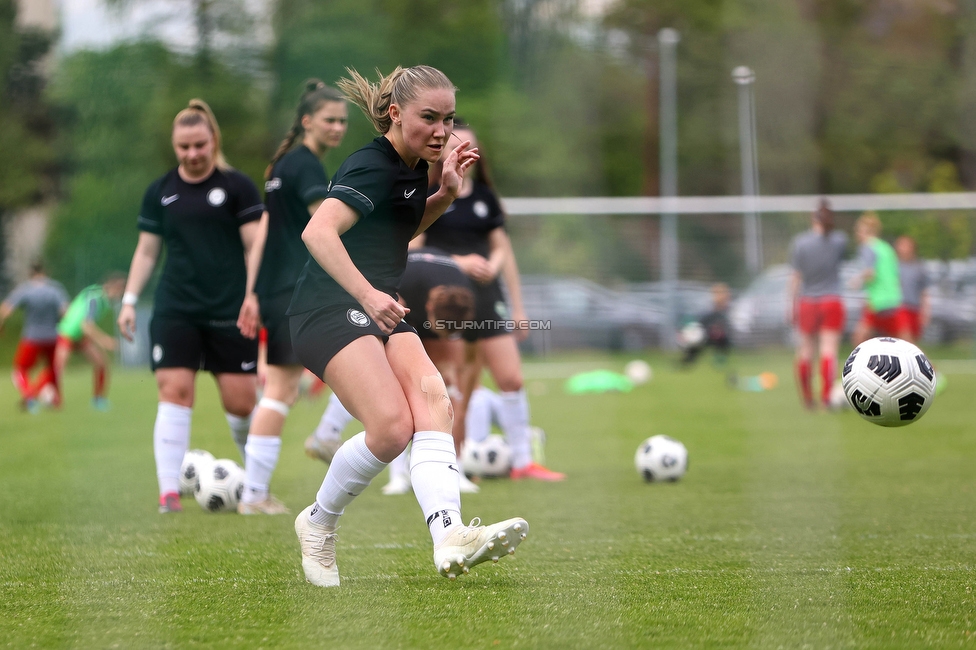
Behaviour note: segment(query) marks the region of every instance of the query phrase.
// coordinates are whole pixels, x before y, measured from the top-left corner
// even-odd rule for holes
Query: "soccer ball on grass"
[[[466,441],[462,453],[461,463],[464,473],[469,476],[488,477],[500,477],[507,476],[511,468],[512,453],[503,436],[496,434],[491,434],[483,442]]]
[[[194,493],[196,500],[205,511],[218,512],[235,511],[243,492],[245,474],[243,469],[235,461],[228,459],[220,459],[215,461],[199,473]]]
[[[642,442],[635,455],[635,465],[639,474],[648,482],[659,481],[677,481],[686,473],[688,465],[688,453],[686,448],[681,442],[664,435],[655,435]]]
[[[201,472],[206,470],[207,467],[214,462],[215,458],[211,453],[205,450],[197,449],[193,449],[186,452],[181,465],[179,481],[179,492],[181,496],[190,496],[194,494],[198,478]]]

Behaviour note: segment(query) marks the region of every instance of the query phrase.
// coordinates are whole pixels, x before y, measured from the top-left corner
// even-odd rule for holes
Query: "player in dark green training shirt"
[[[520,517],[489,526],[465,526],[461,523],[458,464],[452,435],[453,413],[445,382],[426,354],[416,331],[402,320],[408,311],[397,300],[397,289],[406,264],[408,242],[431,225],[456,198],[466,171],[478,157],[465,140],[452,150],[449,146],[455,111],[455,87],[443,73],[426,65],[396,70],[373,85],[353,70],[338,85],[348,99],[364,110],[381,136],[351,155],[335,175],[329,195],[311,219],[302,236],[311,256],[300,278],[289,310],[293,346],[300,361],[327,382],[348,410],[364,424],[365,430],[349,439],[337,450],[314,503],[301,512],[295,522],[306,579],[318,586],[339,586],[335,554],[335,532],[343,510],[412,441],[411,484],[433,538],[435,569],[452,579],[478,563],[511,554],[528,533],[528,524]],[[445,156],[441,185],[436,193],[427,197],[427,165]]]
[[[260,303],[261,318],[267,334],[267,364],[264,392],[252,419],[246,450],[245,489],[237,510],[243,514],[282,514],[288,509],[269,492],[269,483],[280,453],[282,427],[297,396],[299,381],[305,370],[293,351],[286,311],[295,289],[295,285],[309,255],[300,236],[311,216],[329,193],[329,182],[319,158],[329,150],[340,145],[347,128],[347,105],[342,95],[319,80],[309,80],[300,101],[295,121],[276,153],[267,171],[265,184],[267,211],[259,238],[258,251],[264,241],[256,290]]]
[[[154,446],[162,512],[179,512],[179,473],[184,453],[188,450],[196,371],[206,370],[214,374],[229,425],[243,458],[251,412],[256,402],[257,343],[253,317],[249,328],[244,322],[242,302],[253,286],[256,265],[246,266],[264,209],[257,188],[246,176],[228,166],[221,155],[219,127],[207,104],[193,99],[174,121],[172,140],[179,165],[150,185],[144,197],[138,221],[140,232],[118,320],[120,332],[130,340],[136,327],[134,305],[153,271],[164,242],[168,252],[156,293],[150,331],[153,370],[158,384],[159,403],[154,430]]]

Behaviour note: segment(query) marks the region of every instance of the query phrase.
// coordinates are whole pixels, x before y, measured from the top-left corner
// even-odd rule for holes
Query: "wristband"
[[[135,306],[138,301],[138,295],[132,292],[125,292],[121,300],[122,305],[126,305]]]

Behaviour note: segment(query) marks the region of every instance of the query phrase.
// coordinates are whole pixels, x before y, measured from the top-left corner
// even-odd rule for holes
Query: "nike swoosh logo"
[[[242,362],[241,365],[242,370],[246,371],[252,369],[256,367],[256,361],[251,361],[253,362]]]
[[[167,206],[174,202],[180,197],[176,194],[171,196],[166,197],[162,197],[161,202],[161,206]]]
[[[458,468],[453,465],[448,465],[448,467],[449,469],[459,473]]]
[[[404,198],[410,199],[409,198],[415,193],[416,189],[415,187],[414,189],[409,191],[409,192],[405,190],[404,194]]]

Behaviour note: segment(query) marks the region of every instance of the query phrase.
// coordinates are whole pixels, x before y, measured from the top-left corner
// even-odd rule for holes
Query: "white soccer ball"
[[[215,458],[211,453],[205,450],[197,449],[193,449],[186,452],[181,465],[179,483],[179,492],[181,496],[190,496],[194,494],[198,478],[201,471],[205,471],[208,466],[214,462]]]
[[[228,459],[219,459],[210,464],[205,470],[200,472],[194,493],[194,497],[203,509],[212,512],[223,512],[235,510],[243,492],[245,474],[243,469],[235,461]]]
[[[462,452],[461,462],[463,471],[466,475],[483,477],[498,477],[507,476],[511,468],[511,451],[503,436],[496,434],[491,434],[483,442],[475,442],[467,441]]]
[[[624,368],[624,374],[634,385],[639,385],[651,380],[653,373],[651,366],[647,362],[637,359],[627,363]]]
[[[635,455],[635,465],[639,474],[648,482],[657,481],[676,481],[684,475],[688,466],[688,453],[686,448],[681,442],[664,435],[655,435],[642,442]]]
[[[705,341],[706,331],[704,327],[698,322],[689,322],[679,331],[678,338],[679,347],[684,348],[691,348],[699,346]]]
[[[865,420],[882,426],[895,427],[908,425],[918,420],[927,412],[933,400],[936,383],[936,374],[929,360],[918,347],[906,341],[890,337],[879,337],[864,342],[852,351],[842,370],[844,392],[849,403]]]
[[[58,396],[57,390],[52,383],[47,383],[39,390],[37,397],[38,401],[45,407],[49,407],[53,406]]]

